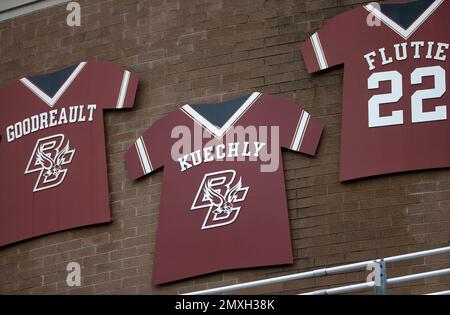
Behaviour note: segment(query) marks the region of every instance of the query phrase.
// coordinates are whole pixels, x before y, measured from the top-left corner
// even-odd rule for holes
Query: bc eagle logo
[[[233,169],[224,171],[209,173],[205,175],[198,190],[197,194],[192,205],[191,210],[195,210],[208,208],[208,212],[202,225],[201,230],[206,229],[219,227],[231,224],[236,220],[241,209],[240,203],[244,201],[248,193],[249,187],[243,187],[242,178],[236,181],[236,173]]]
[[[39,139],[36,144],[24,174],[28,174],[36,172],[40,172],[36,183],[33,192],[37,192],[43,190],[55,187],[61,184],[64,180],[68,170],[63,168],[63,166],[71,163],[74,155],[75,151],[70,149],[69,140],[64,145],[64,140],[65,138],[63,134],[59,134],[48,137]]]

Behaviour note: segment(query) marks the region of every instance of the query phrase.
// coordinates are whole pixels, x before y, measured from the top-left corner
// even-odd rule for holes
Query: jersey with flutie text
[[[344,93],[343,97],[340,176],[343,181],[358,178],[389,173],[450,166],[450,121],[448,121],[450,100],[448,88],[449,79],[450,7],[449,1],[439,0],[420,0],[401,4],[374,3],[348,11],[331,19],[328,23],[315,33],[301,47],[308,71],[313,72],[324,70],[339,64],[344,64]]]

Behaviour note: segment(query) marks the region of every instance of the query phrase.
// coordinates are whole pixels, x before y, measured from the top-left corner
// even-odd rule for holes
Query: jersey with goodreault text
[[[110,221],[103,115],[103,109],[114,109],[129,108],[133,106],[138,79],[135,75],[109,62],[82,62],[52,73],[26,77],[12,82],[0,88],[0,168],[1,172],[0,213],[0,246],[40,235],[86,225]]]
[[[217,104],[186,105],[156,122],[139,138],[126,154],[126,162],[131,178],[136,179],[164,166],[163,183],[154,262],[153,283],[158,284],[227,269],[251,267],[292,263],[291,242],[281,154],[281,147],[314,156],[323,127],[316,120],[294,103],[286,99],[254,92],[252,95]]]
[[[450,98],[448,88],[449,79],[450,5],[449,1],[439,0],[420,0],[407,3],[378,5],[374,3],[351,10],[335,17],[301,46],[308,71],[313,72],[344,64],[344,85],[340,171],[340,180],[347,180],[388,173],[450,166],[450,129],[449,112]]]

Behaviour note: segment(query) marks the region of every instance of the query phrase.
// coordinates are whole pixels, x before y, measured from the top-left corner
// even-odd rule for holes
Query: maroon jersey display
[[[163,182],[153,275],[153,283],[158,284],[216,271],[228,269],[293,263],[281,151],[281,147],[314,156],[323,127],[306,112],[294,103],[283,98],[257,93],[251,95],[217,104],[186,105],[156,122],[139,138],[126,154],[126,162],[131,178],[136,179],[164,166]]]
[[[448,91],[449,71],[448,53],[450,36],[450,2],[442,0],[421,0],[408,3],[396,4],[372,4],[351,10],[332,19],[308,40],[301,47],[308,71],[314,72],[344,63],[344,91],[343,100],[340,180],[347,180],[381,174],[421,169],[446,167],[450,166],[450,123],[448,119],[448,108],[450,99]]]
[[[109,62],[82,62],[67,68],[47,74],[25,77],[0,88],[0,170],[1,174],[0,209],[0,246],[32,237],[75,227],[110,221],[109,201],[103,119],[103,109],[128,108],[133,106],[138,80],[136,76]]]

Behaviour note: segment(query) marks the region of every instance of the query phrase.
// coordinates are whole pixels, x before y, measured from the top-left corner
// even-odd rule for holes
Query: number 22
[[[411,84],[421,84],[424,77],[430,76],[434,76],[435,87],[431,89],[416,91],[411,98],[411,118],[413,123],[443,120],[447,120],[447,105],[436,106],[434,111],[423,112],[423,100],[439,98],[443,96],[446,92],[446,71],[440,66],[419,68],[415,69],[411,74]],[[401,74],[397,71],[386,71],[372,74],[368,80],[368,86],[369,90],[378,89],[380,82],[387,81],[391,81],[392,91],[388,94],[374,95],[369,101],[368,105],[369,127],[375,127],[399,125],[404,123],[404,119],[403,110],[394,110],[390,116],[380,116],[380,105],[398,102],[403,96],[403,79]]]

